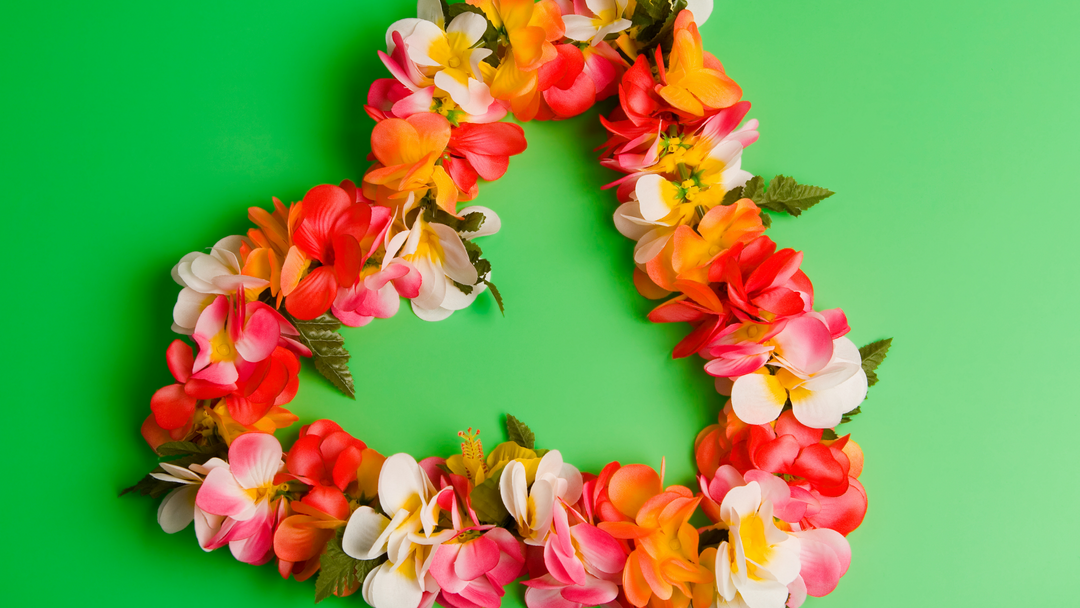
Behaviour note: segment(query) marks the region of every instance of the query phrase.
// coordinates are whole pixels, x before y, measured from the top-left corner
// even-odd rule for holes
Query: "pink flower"
[[[227,463],[216,458],[203,465],[209,471],[196,496],[196,533],[203,550],[211,551],[227,544],[238,561],[257,565],[265,563],[272,558],[274,529],[285,508],[284,502],[276,497],[278,489],[274,479],[283,468],[281,445],[273,435],[262,433],[247,433],[234,440],[229,450]]]
[[[555,508],[553,529],[547,537],[543,550],[543,562],[546,573],[523,583],[528,589],[525,595],[528,608],[580,608],[584,606],[599,606],[614,601],[619,593],[618,585],[627,556],[619,542],[606,532],[593,525],[560,502]],[[580,521],[572,526],[568,523],[570,513]]]
[[[414,298],[419,295],[422,279],[418,270],[410,263],[403,260],[394,260],[384,268],[368,267],[362,271],[357,282],[350,287],[340,287],[331,309],[334,315],[344,324],[351,327],[365,326],[375,318],[391,318],[398,312],[400,305],[400,297]]]
[[[457,537],[438,546],[434,555],[430,571],[441,589],[437,602],[450,608],[495,608],[499,606],[506,586],[520,575],[526,559],[521,544],[507,529],[494,528],[482,533],[482,528],[465,528]]]

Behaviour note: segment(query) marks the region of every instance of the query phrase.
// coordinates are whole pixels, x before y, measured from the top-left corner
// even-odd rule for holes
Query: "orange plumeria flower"
[[[364,193],[367,198],[375,200],[381,205],[401,210],[403,215],[428,193],[433,191],[437,205],[451,214],[456,214],[456,206],[460,193],[447,171],[438,162],[443,154],[451,136],[451,126],[444,116],[433,113],[418,113],[405,119],[391,118],[378,123],[372,131],[372,152],[378,161],[364,176]]]
[[[633,518],[634,522],[601,522],[598,527],[616,538],[633,542],[634,547],[627,559],[623,572],[622,584],[626,598],[633,606],[642,607],[647,605],[668,608],[684,608],[689,605],[692,595],[690,583],[705,583],[713,580],[713,574],[699,563],[698,532],[689,522],[701,499],[685,486],[670,486],[664,491],[660,476],[652,469],[644,465],[626,465],[612,475],[608,489],[610,501],[621,513]]]
[[[728,107],[739,101],[742,93],[741,88],[725,74],[719,60],[704,51],[701,38],[691,12],[684,10],[676,17],[674,39],[667,69],[665,71],[659,47],[657,51],[657,65],[660,71],[661,85],[658,92],[662,98],[678,110],[694,116],[703,116],[707,109],[713,110]]]
[[[709,269],[713,261],[738,243],[746,243],[763,234],[765,229],[760,217],[760,209],[752,200],[743,198],[731,205],[714,207],[703,217],[696,230],[686,225],[682,225],[677,228],[674,235],[674,246],[671,260],[673,268],[680,280],[687,280],[707,284]]]
[[[556,58],[557,51],[553,43],[563,37],[565,29],[558,4],[551,0],[542,0],[536,3],[531,0],[470,0],[470,4],[480,7],[495,26],[505,32],[510,48],[492,78],[491,91],[494,98],[510,102],[512,111],[519,120],[532,120],[540,109],[541,92],[539,88],[538,68]]]

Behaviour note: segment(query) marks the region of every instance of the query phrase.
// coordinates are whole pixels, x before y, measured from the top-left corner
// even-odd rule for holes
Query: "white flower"
[[[627,0],[586,0],[585,4],[592,15],[564,15],[565,35],[569,39],[581,42],[588,41],[593,47],[601,42],[610,34],[622,31],[633,25],[630,20],[623,18],[628,3]]]
[[[214,245],[210,253],[194,252],[185,255],[172,270],[172,278],[183,287],[174,308],[174,332],[191,335],[202,310],[214,300],[216,295],[231,295],[239,288],[256,289],[269,285],[266,280],[241,274],[242,266],[240,249],[246,242],[244,237],[234,235],[223,238]]]
[[[776,527],[773,517],[773,504],[762,498],[761,487],[755,480],[743,486],[731,489],[724,498],[720,507],[721,521],[728,526],[728,540],[721,542],[717,549],[715,565],[717,607],[781,608],[788,599],[788,586],[800,575],[800,539]]]
[[[569,504],[577,503],[582,491],[582,478],[578,468],[564,462],[559,450],[551,450],[540,459],[531,488],[527,484],[527,470],[521,461],[513,460],[504,468],[499,482],[501,497],[504,505],[517,524],[518,532],[528,545],[543,545],[550,530],[556,501],[560,499]]]
[[[439,321],[448,317],[455,311],[468,307],[487,286],[480,280],[491,276],[479,277],[460,238],[473,238],[494,234],[502,226],[498,217],[491,209],[476,206],[464,208],[459,212],[462,216],[475,212],[482,213],[486,217],[479,231],[460,234],[447,225],[425,221],[420,213],[410,229],[397,234],[388,243],[384,260],[384,267],[395,259],[401,259],[410,263],[418,270],[422,278],[419,296],[411,300],[413,310],[419,318],[429,321]],[[455,284],[474,286],[470,294],[464,294]]]
[[[342,539],[342,547],[345,553],[357,559],[368,560],[387,554],[388,560],[368,575],[363,584],[363,597],[369,605],[381,608],[417,608],[425,593],[434,582],[428,573],[436,547],[458,533],[452,529],[436,531],[440,510],[437,501],[441,493],[453,491],[449,486],[437,492],[427,475],[412,456],[402,453],[388,457],[381,470],[378,483],[379,504],[390,519],[367,506],[360,506],[350,517]]]

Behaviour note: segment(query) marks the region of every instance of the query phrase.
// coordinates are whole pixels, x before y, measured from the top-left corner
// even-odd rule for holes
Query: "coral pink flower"
[[[333,501],[334,505],[322,509],[330,513],[348,512],[348,500],[343,494],[357,479],[357,471],[361,464],[366,444],[343,430],[335,423],[329,420],[318,420],[301,428],[299,437],[290,449],[286,457],[286,467],[289,473],[298,480],[313,487],[330,489],[325,500]]]
[[[466,201],[471,200],[477,195],[477,179],[482,178],[487,181],[493,181],[502,177],[508,168],[509,157],[524,152],[527,146],[522,128],[516,124],[506,123],[492,123],[490,124],[464,124],[452,129],[444,158],[443,165],[459,189],[464,193],[460,200]]]
[[[430,571],[441,590],[437,602],[450,608],[495,608],[499,606],[506,586],[520,575],[525,562],[524,552],[520,541],[504,528],[491,528],[485,532],[482,528],[465,528],[453,539],[438,546],[433,556]]]
[[[711,483],[725,464],[743,473],[756,469],[775,475],[784,475],[791,490],[792,499],[806,503],[805,509],[798,521],[803,528],[830,528],[845,536],[861,524],[867,509],[866,492],[856,478],[861,471],[862,451],[847,435],[833,442],[822,442],[822,430],[808,427],[800,423],[791,411],[785,411],[773,425],[746,425],[736,421],[729,405],[721,415],[720,424],[704,429],[695,443],[695,454],[699,471]]]
[[[276,477],[283,467],[281,445],[273,435],[261,433],[248,433],[237,438],[230,447],[228,463],[213,458],[203,466],[210,469],[196,496],[196,505],[205,516],[202,528],[197,517],[196,522],[200,545],[208,552],[227,544],[237,560],[258,565],[266,562],[272,557],[273,532],[284,504],[277,496]]]
[[[430,192],[434,195],[437,206],[454,215],[460,191],[443,166],[435,163],[443,156],[451,136],[451,125],[444,116],[432,113],[418,113],[403,119],[389,118],[378,123],[371,133],[372,153],[378,162],[370,168],[364,177],[364,195],[382,205],[408,212],[416,203]]]
[[[327,542],[334,537],[336,529],[346,525],[350,513],[348,503],[326,498],[336,495],[332,488],[317,486],[299,501],[289,502],[289,509],[292,513],[282,519],[274,532],[273,549],[278,561],[278,570],[284,579],[291,575],[298,581],[306,580],[320,569],[319,557],[325,550]],[[334,595],[348,595],[360,588],[358,584],[353,588]]]
[[[334,315],[344,324],[351,327],[365,326],[375,318],[391,318],[399,311],[401,297],[412,299],[419,295],[423,277],[410,262],[398,259],[394,260],[382,269],[370,266],[361,271],[358,281],[353,286],[340,288],[331,308]]]

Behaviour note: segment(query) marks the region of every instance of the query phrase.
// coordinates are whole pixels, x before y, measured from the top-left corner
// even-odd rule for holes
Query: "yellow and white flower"
[[[565,35],[569,39],[581,42],[588,42],[595,47],[609,35],[629,28],[632,24],[630,20],[623,17],[629,0],[586,0],[585,5],[593,15],[564,15]]]
[[[561,454],[558,450],[551,450],[542,457],[536,468],[535,476],[530,486],[527,468],[520,460],[513,460],[504,469],[499,481],[501,497],[504,505],[517,524],[517,530],[527,545],[543,545],[551,528],[556,501],[561,499],[568,504],[575,504],[581,495],[583,481],[579,470],[572,465],[563,462]]]

